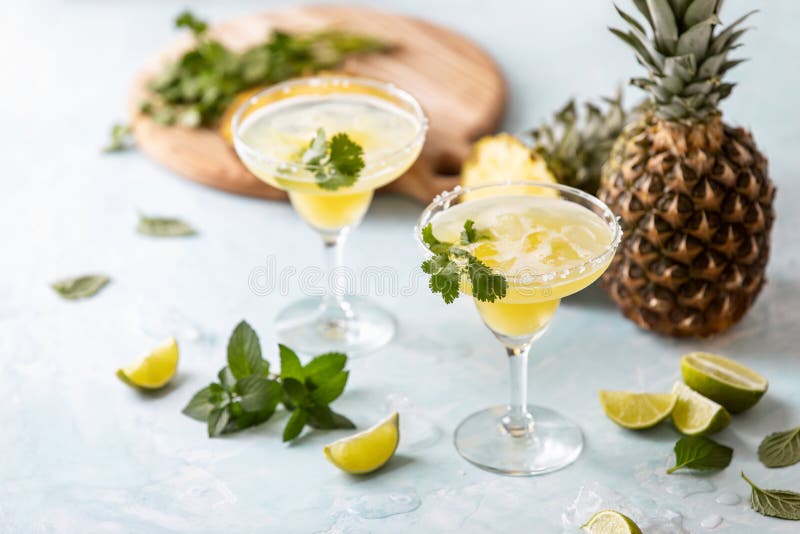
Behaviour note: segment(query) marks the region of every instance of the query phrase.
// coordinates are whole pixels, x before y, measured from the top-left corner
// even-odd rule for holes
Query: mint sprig
[[[507,280],[505,276],[495,272],[468,251],[454,244],[441,241],[434,236],[431,223],[422,229],[422,239],[429,250],[433,253],[432,257],[424,261],[421,266],[423,272],[430,275],[429,287],[432,292],[441,294],[445,303],[450,304],[458,297],[461,279],[465,276],[469,279],[473,296],[480,301],[489,302],[504,298],[507,292]],[[474,221],[466,220],[460,238],[460,245],[468,245],[490,237],[488,233],[474,228]]]
[[[234,330],[229,340],[227,350],[227,365],[218,372],[218,380],[197,392],[182,411],[185,415],[206,423],[209,438],[234,432],[260,424],[270,419],[281,403],[291,414],[283,431],[283,441],[289,441],[298,436],[305,426],[321,429],[356,428],[348,418],[333,411],[329,406],[344,390],[349,374],[345,369],[347,356],[341,353],[328,353],[317,356],[303,367],[295,351],[283,345],[279,345],[281,374],[270,374],[270,364],[262,355],[260,343],[257,335],[247,322],[241,321]]]
[[[357,180],[360,173],[364,166],[363,153],[362,147],[350,139],[346,133],[337,133],[328,141],[323,128],[320,128],[300,157],[302,163],[308,171],[313,173],[320,188],[328,190],[335,190],[339,188],[352,186]]]

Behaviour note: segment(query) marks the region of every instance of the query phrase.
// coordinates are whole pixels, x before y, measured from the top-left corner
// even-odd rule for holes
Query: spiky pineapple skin
[[[707,336],[722,332],[738,322],[752,305],[765,283],[774,213],[775,188],[768,175],[767,160],[757,148],[750,134],[743,129],[725,125],[718,114],[693,125],[665,121],[648,112],[638,121],[628,125],[618,139],[604,168],[598,196],[619,216],[624,235],[616,256],[603,278],[603,284],[624,314],[642,328],[672,336]]]

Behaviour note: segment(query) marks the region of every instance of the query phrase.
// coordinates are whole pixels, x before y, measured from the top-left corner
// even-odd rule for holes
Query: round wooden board
[[[375,36],[398,46],[394,52],[349,58],[343,69],[347,73],[389,81],[413,94],[421,103],[430,121],[430,130],[420,158],[407,173],[384,189],[405,194],[426,203],[439,192],[452,188],[459,180],[455,176],[474,139],[495,130],[501,120],[506,98],[505,83],[495,62],[472,41],[446,28],[410,17],[359,7],[331,6],[306,6],[239,17],[213,26],[211,30],[213,36],[233,49],[243,49],[263,40],[271,29],[293,32],[310,32],[328,27]],[[148,63],[137,77],[130,98],[133,132],[140,149],[155,160],[183,176],[206,185],[234,193],[273,199],[284,199],[286,194],[267,185],[251,174],[241,163],[232,148],[213,130],[161,126],[138,112],[139,106],[147,94],[147,83],[166,63],[177,57],[191,45],[191,39],[185,35]]]

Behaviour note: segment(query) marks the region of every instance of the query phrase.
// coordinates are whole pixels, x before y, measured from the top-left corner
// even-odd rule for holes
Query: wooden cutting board
[[[502,117],[506,99],[505,83],[495,62],[472,41],[444,27],[410,17],[360,7],[340,6],[307,6],[273,11],[236,18],[213,26],[210,33],[232,49],[244,49],[264,39],[270,29],[278,29],[290,32],[307,32],[327,28],[334,28],[378,37],[397,46],[394,52],[349,58],[343,70],[348,73],[388,81],[408,91],[418,99],[430,121],[430,130],[420,158],[407,173],[383,189],[408,195],[425,203],[440,192],[452,188],[457,182],[456,174],[473,140],[496,129]],[[286,194],[265,184],[250,173],[241,163],[232,148],[213,130],[161,126],[138,112],[139,104],[147,94],[147,83],[166,63],[180,55],[191,43],[189,36],[183,36],[146,65],[137,77],[130,98],[131,121],[136,142],[142,151],[166,167],[194,181],[229,192],[271,199],[284,199]]]

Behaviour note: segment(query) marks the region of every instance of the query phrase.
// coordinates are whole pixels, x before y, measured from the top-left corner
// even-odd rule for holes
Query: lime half
[[[686,435],[703,435],[717,432],[728,426],[731,420],[729,412],[721,405],[693,390],[683,383],[675,382],[672,391],[678,398],[672,413],[673,423],[680,432]]]
[[[606,415],[617,424],[628,429],[643,429],[652,427],[667,418],[671,413],[676,403],[678,397],[674,394],[640,393],[620,391],[612,391],[600,390],[599,395],[601,404]]]
[[[696,391],[722,405],[729,411],[733,413],[739,413],[754,406],[768,389],[768,382],[763,376],[751,369],[731,359],[718,355],[701,352],[693,352],[683,356],[681,360],[681,370],[683,378],[686,384]]]
[[[612,510],[604,510],[594,514],[587,523],[581,527],[583,531],[593,534],[643,534],[640,529],[630,518],[619,512]]]
[[[158,389],[164,386],[173,378],[177,369],[179,352],[177,342],[174,338],[170,338],[144,356],[137,363],[118,369],[117,376],[126,384],[146,389]]]
[[[399,414],[395,412],[373,427],[360,433],[339,440],[325,446],[324,453],[329,461],[344,471],[353,474],[365,474],[376,470],[384,465],[394,454],[399,442]]]

